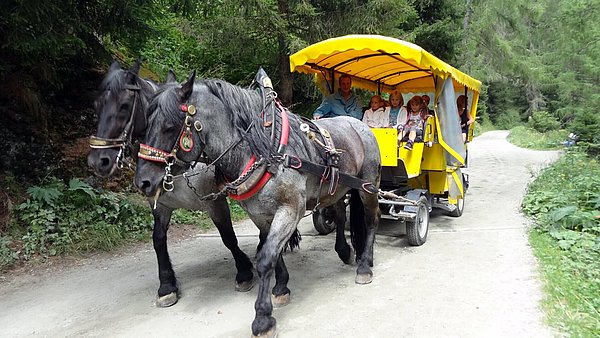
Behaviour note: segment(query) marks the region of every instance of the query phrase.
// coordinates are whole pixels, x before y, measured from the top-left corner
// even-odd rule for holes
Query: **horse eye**
[[[128,103],[125,103],[121,105],[120,109],[122,110],[126,110],[128,111],[130,106],[129,105]]]

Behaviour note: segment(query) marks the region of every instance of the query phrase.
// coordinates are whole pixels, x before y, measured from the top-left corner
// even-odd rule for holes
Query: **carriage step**
[[[416,213],[409,212],[403,211],[393,211],[395,212],[390,212],[390,214],[385,214],[381,215],[381,218],[396,220],[411,220],[415,219],[416,215]]]

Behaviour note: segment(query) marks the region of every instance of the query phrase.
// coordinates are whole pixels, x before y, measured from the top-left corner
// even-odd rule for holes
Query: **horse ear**
[[[121,68],[121,67],[118,61],[117,60],[113,60],[113,61],[110,67],[108,73],[109,71],[109,73],[117,70]]]
[[[139,73],[141,61],[140,58],[138,58],[135,63],[129,70],[132,73],[137,75]]]
[[[167,75],[166,79],[166,83],[176,82],[176,76],[173,70],[169,69]]]
[[[190,96],[193,90],[193,87],[196,73],[194,69],[194,71],[193,70],[189,77],[187,81],[182,84],[180,91],[180,96],[182,101],[183,101],[187,100]]]

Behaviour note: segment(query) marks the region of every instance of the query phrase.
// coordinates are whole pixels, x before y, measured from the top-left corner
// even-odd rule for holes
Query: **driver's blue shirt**
[[[358,119],[362,119],[363,112],[357,96],[353,92],[347,101],[344,99],[339,91],[335,93],[325,97],[323,101],[313,114],[313,117],[327,117],[346,116],[350,116]]]

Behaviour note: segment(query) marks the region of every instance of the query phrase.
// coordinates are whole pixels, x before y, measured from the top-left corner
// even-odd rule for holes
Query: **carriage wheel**
[[[464,196],[463,197],[457,200],[456,208],[451,212],[449,214],[450,216],[455,217],[460,217],[463,213],[465,201]]]
[[[463,184],[463,197],[457,200],[456,208],[451,212],[448,214],[452,217],[458,217],[462,216],[465,204],[465,198],[466,192],[468,188],[468,178],[465,177],[465,174],[463,174],[463,180],[462,178]]]
[[[407,236],[409,244],[415,246],[419,246],[425,243],[427,238],[428,231],[429,225],[429,212],[428,201],[425,196],[421,196],[418,201],[417,206],[416,215],[414,219],[406,222],[406,226]]]
[[[313,223],[315,228],[320,235],[326,235],[330,233],[336,229],[336,225],[333,218],[327,215],[326,209],[318,209],[313,212]]]

